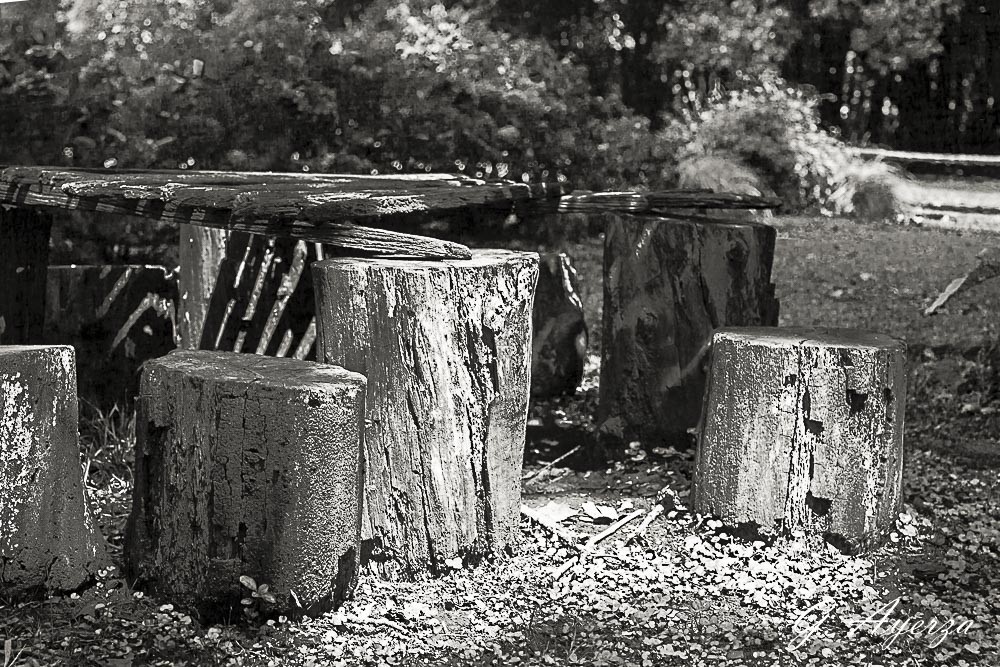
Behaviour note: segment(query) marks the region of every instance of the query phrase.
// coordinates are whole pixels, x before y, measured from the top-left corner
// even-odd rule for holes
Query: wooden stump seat
[[[530,382],[532,305],[539,261],[534,253],[478,250],[470,260],[333,259],[313,264],[317,301],[319,359],[367,376],[363,558],[380,576],[408,578],[447,571],[446,561],[458,557],[476,558],[506,550],[517,540],[522,466]]]
[[[800,529],[824,536],[829,542],[848,552],[863,551],[880,545],[894,526],[901,500],[903,417],[905,393],[905,344],[887,335],[854,330],[753,328],[722,329],[714,335],[710,370],[693,483],[693,509],[719,517],[730,525],[750,524],[766,532],[789,532]]]
[[[77,433],[78,419],[74,349],[66,346],[0,346],[0,598],[11,599],[73,591],[93,580],[101,567],[107,565],[106,544],[98,532],[87,508]]]
[[[240,603],[240,575],[250,575],[258,584],[268,583],[280,608],[315,614],[331,608],[351,592],[356,580],[360,530],[360,469],[365,378],[342,369],[311,362],[226,352],[176,351],[145,364],[138,403],[134,503],[126,531],[125,559],[128,575],[165,598],[216,618]]]
[[[725,220],[693,216],[681,218],[619,216],[609,219],[605,240],[603,332],[598,417],[601,438],[611,445],[637,440],[648,446],[688,443],[687,431],[696,425],[701,412],[707,354],[713,330],[723,326],[768,326],[777,324],[778,308],[771,277],[776,232],[772,227],[751,221]]]

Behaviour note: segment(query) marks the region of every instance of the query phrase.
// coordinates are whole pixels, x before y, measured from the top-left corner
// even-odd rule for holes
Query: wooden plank
[[[52,219],[46,212],[12,209],[0,206],[0,345],[41,343],[44,322],[46,279],[49,248],[49,237]]]
[[[345,223],[327,222],[320,224],[299,220],[260,221],[256,220],[232,220],[229,212],[223,209],[183,207],[172,203],[149,200],[134,200],[130,202],[109,202],[96,198],[72,197],[50,187],[36,188],[9,186],[0,188],[0,201],[23,207],[74,209],[128,215],[235,231],[243,231],[271,236],[283,236],[332,245],[366,256],[404,256],[408,257],[465,259],[471,256],[469,249],[461,244],[414,235]]]
[[[717,193],[706,190],[672,190],[643,193],[631,192],[584,193],[562,197],[558,204],[558,211],[562,213],[576,212],[593,213],[603,212],[653,214],[674,209],[692,209],[701,208],[724,209],[771,209],[780,207],[781,201],[776,198],[737,194]]]

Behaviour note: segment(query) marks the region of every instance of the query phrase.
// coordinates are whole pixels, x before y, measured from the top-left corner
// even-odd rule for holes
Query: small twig
[[[643,536],[653,521],[663,513],[665,507],[661,504],[657,502],[649,511],[646,516],[633,534],[629,537],[628,542],[635,540]]]
[[[547,471],[554,466],[580,450],[581,445],[577,445],[562,455],[550,462],[546,464],[539,469],[522,477],[522,481],[527,481]]]
[[[584,550],[588,551],[602,541],[619,531],[629,523],[643,514],[644,510],[636,510],[613,523],[606,529],[600,533],[589,538],[584,546]]]

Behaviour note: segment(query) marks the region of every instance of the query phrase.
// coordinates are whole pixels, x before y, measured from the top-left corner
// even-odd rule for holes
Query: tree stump
[[[578,288],[577,274],[568,255],[564,253],[545,253],[540,256],[538,277],[533,310],[533,328],[531,394],[536,397],[548,397],[574,393],[582,380],[586,358],[588,335],[583,306],[577,292]]]
[[[175,273],[159,266],[49,266],[48,268],[44,339],[47,344],[69,344],[75,347],[78,371],[78,396],[106,413],[116,405],[124,408],[131,404],[138,389],[140,365],[147,360],[159,357],[174,349],[174,315],[177,298],[177,282]]]
[[[600,437],[614,444],[637,439],[648,445],[687,443],[687,430],[695,427],[700,416],[708,351],[713,330],[722,326],[777,325],[778,305],[770,279],[776,231],[768,226],[750,221],[718,220],[701,217],[678,219],[620,216],[609,221],[605,237],[603,334],[598,417]]]
[[[126,533],[125,559],[128,574],[163,597],[198,610],[207,617],[218,618],[241,600],[239,577],[244,574],[269,585],[280,609],[296,609],[293,592],[305,613],[316,614],[332,607],[352,591],[356,580],[360,525],[361,446],[365,378],[338,368],[309,362],[221,352],[175,351],[144,366],[138,403],[134,501]]]
[[[17,598],[74,591],[93,579],[100,568],[107,565],[106,544],[96,529],[87,507],[78,440],[76,378],[73,348],[63,346],[0,346],[0,597]]]
[[[0,287],[0,345],[35,344],[42,342],[44,315],[46,270],[49,252],[49,239],[52,220],[50,215],[36,210],[12,209],[0,205]]]
[[[343,258],[313,264],[317,292],[318,348],[321,360],[367,375],[365,453],[366,469],[362,560],[383,577],[415,578],[422,573],[447,571],[445,560],[460,556],[472,559],[507,549],[517,540],[523,454],[530,383],[532,301],[537,277],[537,254],[479,249],[471,260],[425,261]]]
[[[310,272],[306,270],[310,263],[324,257],[322,246],[286,238],[271,238],[253,234],[182,225],[180,244],[180,306],[177,313],[181,348],[243,352],[301,359],[315,359],[315,302]]]
[[[693,503],[695,511],[718,516],[731,525],[747,524],[767,532],[802,530],[823,536],[831,543],[848,552],[863,551],[881,544],[894,525],[900,507],[903,452],[902,448],[905,389],[905,346],[902,341],[880,334],[849,330],[749,328],[721,330],[715,334],[703,423],[695,465]]]

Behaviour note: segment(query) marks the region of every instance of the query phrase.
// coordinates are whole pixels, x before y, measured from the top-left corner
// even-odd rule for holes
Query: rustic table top
[[[460,210],[483,209],[506,211],[528,204],[540,212],[584,212],[655,213],[681,208],[773,208],[780,203],[768,198],[687,190],[646,193],[584,193],[570,197],[571,187],[561,183],[530,184],[498,179],[486,180],[451,174],[351,175],[346,174],[161,170],[94,170],[31,166],[0,166],[0,205],[104,212],[324,243],[367,255],[468,259],[472,253],[462,244],[381,228],[378,221],[416,219]]]

